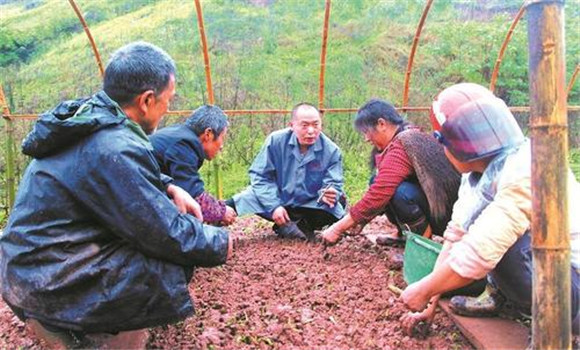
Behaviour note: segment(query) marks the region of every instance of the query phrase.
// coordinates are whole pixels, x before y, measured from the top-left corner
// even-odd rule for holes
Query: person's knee
[[[225,199],[225,204],[233,209],[237,214],[237,211],[234,199],[232,198],[234,197],[230,198],[226,200]]]
[[[398,186],[391,200],[391,202],[395,210],[403,214],[412,215],[425,215],[428,207],[428,202],[424,193],[418,184],[405,181]]]
[[[403,182],[398,187],[390,202],[393,213],[396,217],[399,224],[408,226],[414,233],[422,234],[429,224],[428,219],[429,216],[427,211],[428,205],[427,200],[419,185],[408,182]]]
[[[529,233],[526,233],[515,242],[506,252],[495,268],[490,274],[492,281],[507,299],[524,308],[531,308],[532,299],[532,261],[530,239]]]

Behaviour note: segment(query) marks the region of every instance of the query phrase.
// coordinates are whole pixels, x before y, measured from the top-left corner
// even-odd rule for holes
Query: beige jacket
[[[458,199],[453,208],[452,218],[444,234],[445,239],[453,242],[449,258],[451,268],[460,275],[467,278],[476,279],[482,278],[495,267],[509,248],[530,228],[532,208],[531,193],[531,152],[529,142],[526,142],[515,152],[506,156],[503,166],[498,166],[495,174],[487,174],[490,166],[479,179],[473,174],[467,174],[463,176]],[[580,267],[580,198],[580,186],[572,173],[568,171],[569,222],[571,235],[572,265],[576,268]],[[487,185],[481,186],[481,181],[488,181]]]

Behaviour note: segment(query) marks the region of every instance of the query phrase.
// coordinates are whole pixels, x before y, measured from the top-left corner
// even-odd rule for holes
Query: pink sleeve
[[[204,218],[204,222],[212,224],[218,224],[222,221],[226,211],[226,206],[224,201],[218,200],[208,193],[203,191],[200,195],[194,199],[201,205],[202,213]]]

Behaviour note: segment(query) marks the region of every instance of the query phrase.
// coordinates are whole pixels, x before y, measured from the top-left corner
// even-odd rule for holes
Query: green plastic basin
[[[404,255],[403,272],[404,280],[409,284],[416,282],[432,272],[437,258],[442,249],[442,245],[438,243],[408,231],[404,231],[403,233],[406,237],[406,241]]]

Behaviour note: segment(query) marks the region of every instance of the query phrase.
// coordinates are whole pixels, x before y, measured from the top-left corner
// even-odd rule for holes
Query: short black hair
[[[122,107],[129,105],[133,102],[134,98],[139,95],[148,90],[153,90],[156,96],[162,93],[167,87],[169,83],[170,77],[175,75],[176,68],[173,59],[164,51],[160,48],[152,44],[140,41],[131,43],[120,48],[113,53],[105,71],[103,89],[108,96]]]
[[[404,123],[404,119],[400,116],[393,105],[386,101],[379,99],[371,99],[360,108],[357,113],[354,120],[354,128],[360,132],[365,132],[372,129],[375,129],[379,119],[384,119],[385,121],[394,125],[401,125]]]

